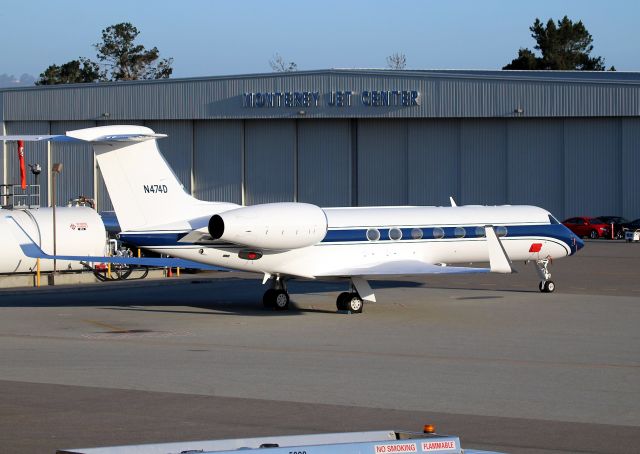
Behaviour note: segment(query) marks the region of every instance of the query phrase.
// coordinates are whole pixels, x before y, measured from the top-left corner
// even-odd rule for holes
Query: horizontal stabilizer
[[[511,262],[507,255],[505,250],[494,229],[492,226],[485,226],[485,232],[488,246],[491,272],[502,273],[513,273],[514,271],[511,266]]]
[[[168,137],[164,134],[158,134],[148,128],[140,126],[110,126],[98,127],[69,131],[63,135],[12,135],[0,136],[0,141],[18,141],[16,140],[40,142],[38,141],[94,143],[116,143],[127,142],[134,143]]]
[[[86,256],[64,255],[51,255],[44,252],[33,240],[29,235],[11,215],[6,217],[14,222],[12,230],[24,255],[31,258],[50,259],[65,260],[82,262],[103,263],[111,263],[138,266],[175,267],[208,270],[227,270],[223,268],[183,259],[175,258],[128,257],[116,256]]]

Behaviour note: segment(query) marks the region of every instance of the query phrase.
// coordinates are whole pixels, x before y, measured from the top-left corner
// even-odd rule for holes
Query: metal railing
[[[22,189],[21,185],[17,184],[0,184],[0,205],[6,209],[28,209],[39,208],[41,205],[41,200],[40,185],[27,185],[26,189]]]

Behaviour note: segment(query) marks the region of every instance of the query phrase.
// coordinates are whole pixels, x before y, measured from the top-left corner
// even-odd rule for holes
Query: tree
[[[591,57],[593,38],[581,21],[573,23],[566,15],[556,23],[550,18],[545,26],[537,17],[530,30],[536,43],[534,48],[541,52],[541,58],[525,47],[518,50],[518,57],[504,67],[502,69],[530,70],[584,70],[601,71],[605,70],[604,59],[600,57]]]
[[[297,71],[297,64],[294,62],[285,62],[284,58],[277,53],[273,56],[273,60],[269,60],[269,64],[274,72],[288,72]]]
[[[60,66],[54,64],[48,67],[40,76],[35,85],[51,85],[77,83],[87,83],[94,82],[104,79],[98,64],[86,58],[81,57],[77,60],[73,60]]]
[[[147,51],[143,45],[135,44],[135,40],[139,34],[138,29],[130,23],[126,22],[110,26],[102,31],[102,42],[93,45],[98,52],[97,56],[106,68],[107,78],[112,81],[123,80],[154,79],[168,78],[172,73],[172,58],[159,60],[159,51],[156,46]]]
[[[87,58],[82,57],[59,66],[54,64],[48,67],[40,76],[36,84],[43,85],[108,81],[169,78],[172,73],[172,58],[159,60],[159,52],[156,46],[147,51],[143,45],[136,44],[135,40],[139,34],[138,29],[130,23],[126,22],[110,26],[102,31],[102,42],[94,44],[99,62],[95,62]]]
[[[396,52],[386,58],[387,66],[388,69],[397,70],[404,70],[406,66],[406,57],[404,53],[400,53]]]

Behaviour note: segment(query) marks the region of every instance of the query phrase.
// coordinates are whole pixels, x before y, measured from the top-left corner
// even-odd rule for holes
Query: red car
[[[574,217],[565,220],[562,224],[568,228],[579,237],[588,237],[592,239],[596,239],[602,237],[609,238],[611,234],[611,226],[599,218],[587,217]]]

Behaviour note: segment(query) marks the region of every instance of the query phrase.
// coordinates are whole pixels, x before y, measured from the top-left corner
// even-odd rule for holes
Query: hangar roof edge
[[[269,78],[284,78],[311,75],[353,75],[376,76],[411,77],[488,80],[553,82],[623,84],[640,84],[640,72],[604,71],[527,71],[505,70],[462,70],[448,69],[408,70],[341,68],[335,69],[308,70],[228,75],[144,80],[109,82],[33,86],[7,87],[0,88],[0,92],[8,92],[76,88],[88,88],[110,86],[148,84],[165,84],[191,82],[221,80]]]

